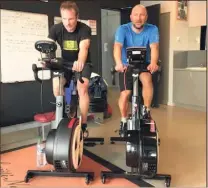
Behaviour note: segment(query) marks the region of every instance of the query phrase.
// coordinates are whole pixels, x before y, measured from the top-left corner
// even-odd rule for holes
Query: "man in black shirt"
[[[51,27],[48,38],[49,38],[55,41],[60,45],[62,53],[62,58],[67,61],[73,62],[73,70],[78,72],[82,72],[82,77],[84,81],[83,84],[77,81],[77,87],[79,98],[80,111],[82,118],[82,125],[83,131],[86,131],[87,125],[87,117],[89,105],[89,100],[88,89],[89,81],[91,74],[91,68],[89,64],[87,64],[90,60],[90,56],[89,52],[91,33],[91,28],[83,23],[78,21],[79,10],[77,6],[74,2],[66,1],[61,4],[60,9],[61,16],[62,20],[62,23],[56,24]],[[53,91],[55,96],[59,95],[59,81],[58,77],[53,77]],[[62,89],[66,82],[71,80],[72,72],[66,72],[64,76],[65,78],[62,83]]]

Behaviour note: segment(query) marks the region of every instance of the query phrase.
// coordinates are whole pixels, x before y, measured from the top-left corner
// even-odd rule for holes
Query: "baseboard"
[[[32,146],[36,144],[37,142],[37,138],[32,138],[28,140],[24,140],[13,143],[9,143],[4,145],[1,145],[0,153],[2,154],[7,152],[12,151],[18,148],[18,149],[23,148],[30,146]]]
[[[171,102],[167,102],[167,105],[170,106],[175,106],[175,103]]]
[[[175,103],[175,106],[178,107],[185,108],[186,109],[199,111],[206,112],[206,107],[204,106],[205,107],[201,106],[191,105],[180,103]]]

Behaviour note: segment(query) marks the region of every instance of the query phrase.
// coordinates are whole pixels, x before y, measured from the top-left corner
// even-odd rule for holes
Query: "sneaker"
[[[150,110],[148,111],[146,106],[143,106],[142,112],[142,116],[143,120],[147,120],[148,121],[152,120],[151,113],[150,115]]]
[[[126,137],[127,131],[127,121],[126,123],[122,122],[120,122],[120,128],[119,133],[120,137]]]
[[[87,129],[87,124],[82,124],[82,129],[84,138],[87,138],[89,135],[89,131]]]

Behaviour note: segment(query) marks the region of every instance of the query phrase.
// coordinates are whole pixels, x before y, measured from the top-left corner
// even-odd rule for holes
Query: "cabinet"
[[[200,71],[192,70],[194,71],[188,70],[184,70],[180,69],[182,70],[174,70],[174,75],[173,94],[173,100],[177,107],[177,105],[181,105],[185,107],[190,107],[196,109],[206,109],[206,71]]]
[[[192,81],[191,83],[193,88],[192,90],[192,94],[194,97],[194,99],[193,104],[196,105],[204,107],[206,107],[206,85],[207,87],[206,82],[206,71],[190,71],[190,76]]]

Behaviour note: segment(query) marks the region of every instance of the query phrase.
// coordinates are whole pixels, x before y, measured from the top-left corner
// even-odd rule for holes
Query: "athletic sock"
[[[146,110],[147,108],[147,112],[151,111],[149,110],[151,109],[147,107]]]
[[[126,123],[127,122],[127,118],[123,117],[121,118],[121,122]]]

